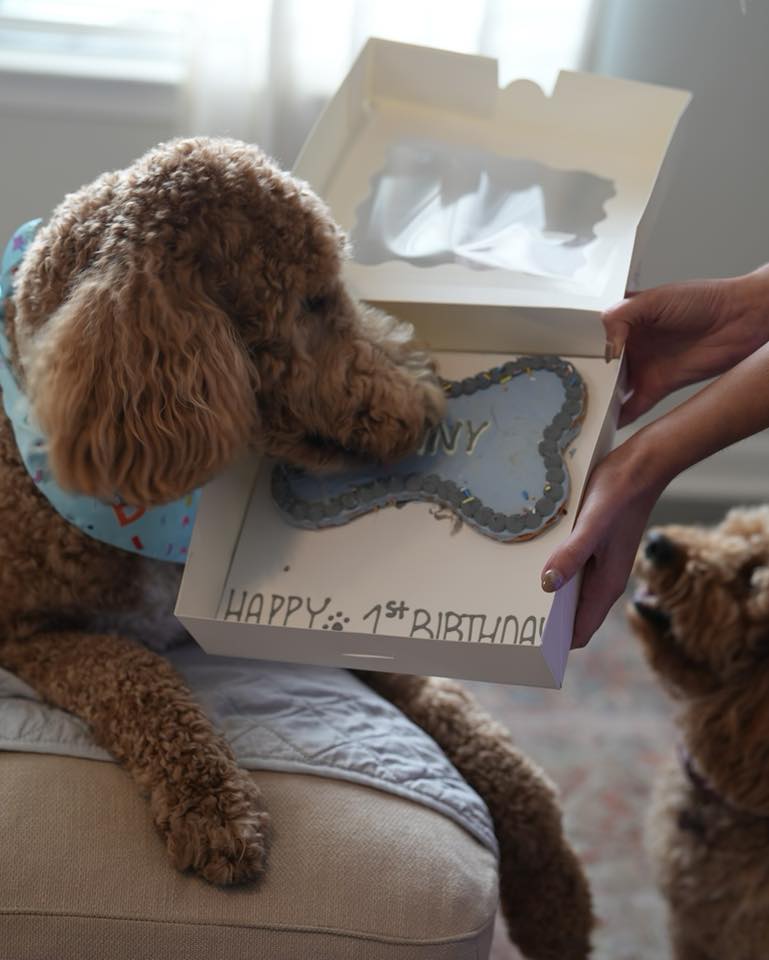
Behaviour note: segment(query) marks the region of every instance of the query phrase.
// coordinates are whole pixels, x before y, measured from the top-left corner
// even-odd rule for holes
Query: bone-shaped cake
[[[432,501],[451,509],[464,521],[486,535],[500,541],[523,541],[539,534],[564,514],[569,499],[570,483],[565,454],[584,420],[587,399],[584,381],[572,364],[556,356],[525,356],[461,380],[443,380],[448,403],[444,420],[426,434],[418,452],[394,464],[369,464],[335,474],[314,474],[279,464],[273,468],[271,487],[274,501],[291,524],[314,529],[340,525],[372,510],[409,501]]]

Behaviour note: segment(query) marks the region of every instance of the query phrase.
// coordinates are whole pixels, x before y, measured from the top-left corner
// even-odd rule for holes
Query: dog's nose
[[[679,557],[679,549],[672,540],[660,532],[653,531],[648,534],[644,551],[645,557],[658,567],[666,567],[671,565]]]

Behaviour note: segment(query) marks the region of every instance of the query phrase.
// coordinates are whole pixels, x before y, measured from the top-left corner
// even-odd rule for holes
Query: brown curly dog
[[[31,244],[18,272],[13,300],[6,303],[6,325],[15,371],[46,436],[51,467],[60,485],[78,492],[142,507],[173,501],[201,485],[247,449],[309,467],[331,467],[358,456],[390,461],[413,450],[442,413],[444,398],[431,362],[414,344],[411,328],[351,299],[339,278],[346,243],[325,208],[308,187],[275,167],[257,148],[231,141],[195,139],[162,144],[125,170],[108,174],[66,198]],[[48,701],[79,716],[148,794],[152,813],[174,864],[219,885],[250,881],[264,868],[268,820],[253,780],[236,766],[231,753],[166,660],[155,652],[179,626],[171,616],[179,578],[175,567],[117,550],[88,537],[60,517],[38,490],[20,459],[9,421],[0,417],[0,664],[26,680]],[[425,727],[489,803],[501,842],[503,890],[513,933],[534,958],[567,960],[587,956],[591,915],[588,885],[562,833],[558,808],[549,784],[457,686],[428,679],[369,675],[367,681]]]
[[[651,665],[681,707],[678,720],[681,733],[680,749],[657,781],[647,832],[648,844],[660,886],[670,906],[672,939],[677,960],[763,960],[769,956],[769,508],[735,509],[715,528],[673,526],[651,530],[635,567],[641,584],[628,614]]]

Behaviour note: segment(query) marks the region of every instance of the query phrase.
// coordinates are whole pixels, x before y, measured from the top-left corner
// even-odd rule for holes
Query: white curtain
[[[593,0],[192,0],[188,49],[188,67],[180,120],[180,134],[228,135],[259,144],[286,166],[290,166],[315,119],[369,36],[495,56],[500,62],[500,82],[504,85],[520,76],[534,80],[549,92],[560,68],[580,68]]]

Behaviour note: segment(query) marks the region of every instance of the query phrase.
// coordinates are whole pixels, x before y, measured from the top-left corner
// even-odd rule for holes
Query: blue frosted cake
[[[522,541],[537,535],[563,515],[569,502],[570,482],[565,456],[584,419],[587,401],[585,383],[572,364],[556,356],[525,356],[462,380],[443,381],[448,403],[444,420],[426,434],[418,452],[395,464],[369,464],[334,474],[314,474],[279,464],[274,468],[271,482],[273,499],[288,521],[300,527],[316,529],[340,525],[375,509],[411,501],[428,501],[440,504],[485,535],[500,541]]]

